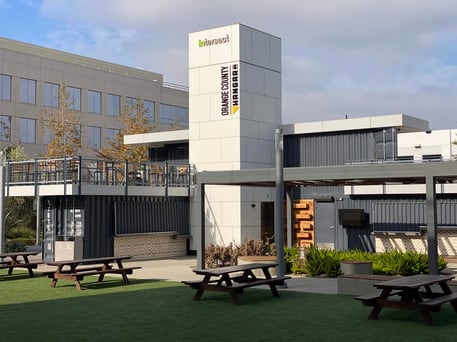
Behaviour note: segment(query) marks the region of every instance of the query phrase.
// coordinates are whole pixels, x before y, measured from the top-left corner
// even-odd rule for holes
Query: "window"
[[[21,77],[20,82],[20,95],[19,100],[21,103],[36,104],[36,82],[35,80],[23,79]]]
[[[11,118],[8,116],[0,115],[0,141],[10,141],[11,125]]]
[[[91,113],[95,113],[100,114],[101,112],[101,93],[96,91],[88,90],[88,112]]]
[[[0,100],[5,100],[10,101],[11,99],[11,76],[5,75],[0,75]]]
[[[176,125],[180,127],[188,127],[188,108],[179,107],[165,104],[160,104],[160,124],[170,124]]]
[[[133,108],[137,108],[138,104],[138,100],[137,98],[127,97],[126,98],[126,105],[129,107]]]
[[[113,129],[110,128],[106,129],[106,139],[109,141],[114,141],[117,136],[119,135],[120,131],[119,129]]]
[[[427,154],[422,156],[422,160],[427,161],[438,161],[442,160],[442,155],[440,154]]]
[[[406,156],[399,156],[397,157],[397,161],[413,161],[414,159],[412,155],[408,155]]]
[[[113,115],[118,116],[120,113],[120,96],[116,95],[108,94],[108,109],[107,111],[108,115]]]
[[[95,148],[97,149],[101,147],[101,128],[99,127],[95,127],[89,126],[87,131],[88,147],[91,148]]]
[[[146,115],[151,123],[155,121],[155,105],[153,101],[146,101],[145,99],[144,104]]]
[[[19,119],[19,142],[22,143],[30,143],[34,144],[36,141],[36,132],[35,128],[36,126],[36,122],[34,119],[20,118]]]
[[[58,107],[58,100],[59,84],[45,83],[43,85],[43,96],[44,94],[43,101],[43,105],[49,107]]]
[[[69,109],[76,111],[80,111],[81,109],[81,89],[72,87],[68,87],[67,89],[69,96],[69,101],[68,106],[69,104]]]

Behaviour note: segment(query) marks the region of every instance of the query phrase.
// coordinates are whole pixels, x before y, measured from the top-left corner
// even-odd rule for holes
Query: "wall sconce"
[[[255,202],[254,204],[253,202],[251,205],[251,208],[255,208],[256,206]]]

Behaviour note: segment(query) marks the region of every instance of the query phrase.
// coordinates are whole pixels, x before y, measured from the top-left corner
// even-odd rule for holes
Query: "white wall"
[[[457,158],[457,129],[450,129],[448,130],[440,130],[432,131],[428,133],[424,132],[404,133],[398,134],[398,156],[413,156],[414,160],[422,160],[423,155],[441,154],[443,159]]]
[[[240,24],[222,27],[189,34],[189,161],[196,165],[198,171],[231,170],[254,168],[274,167],[274,131],[281,123],[281,42],[279,38]],[[232,242],[242,242],[246,237],[260,238],[260,200],[272,200],[272,190],[268,190],[268,197],[264,189],[242,189],[238,187],[206,187],[206,242],[225,244]],[[195,203],[191,203],[191,233],[194,238],[191,242],[191,249],[197,249],[199,245],[200,213],[196,211]],[[228,112],[224,111],[223,101],[228,94],[230,107]],[[226,86],[226,70],[229,71],[229,90]],[[256,207],[251,206],[256,200]]]

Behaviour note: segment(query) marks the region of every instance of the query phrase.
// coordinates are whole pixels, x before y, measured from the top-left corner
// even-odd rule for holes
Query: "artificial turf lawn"
[[[77,291],[71,282],[59,281],[56,288],[51,288],[49,279],[37,276],[33,278],[15,271],[18,276],[10,276],[0,273],[0,313],[2,329],[0,341],[66,341],[219,341],[370,341],[457,341],[457,315],[449,304],[443,306],[441,312],[432,313],[436,326],[430,327],[423,323],[421,314],[414,312],[384,309],[376,322],[367,319],[370,309],[348,295],[329,295],[282,291],[279,298],[272,297],[270,290],[248,289],[240,296],[241,305],[233,305],[228,294],[213,292],[206,292],[200,302],[193,302],[194,290],[175,282],[131,279],[131,285],[124,286],[119,278],[108,278],[102,283],[96,283],[96,277],[87,277],[83,282],[83,291]]]

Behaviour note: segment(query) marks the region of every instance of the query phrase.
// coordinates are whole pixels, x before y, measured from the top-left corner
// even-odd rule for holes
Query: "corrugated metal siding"
[[[284,137],[284,165],[287,167],[310,166],[341,165],[346,163],[370,161],[379,159],[388,160],[395,158],[396,153],[397,131],[393,128],[387,128],[368,131],[356,131],[336,132],[313,134],[293,135]]]
[[[189,205],[187,200],[173,200],[171,201],[157,201],[137,203],[128,201],[118,201],[114,202],[114,208],[116,224],[115,223],[116,235],[123,234],[133,234],[157,232],[162,232],[177,231],[179,235],[189,235]]]
[[[134,196],[127,197],[123,196],[85,196],[84,201],[85,219],[83,251],[83,257],[96,257],[110,255],[114,253],[113,237],[116,233],[115,228],[120,221],[128,221],[131,233],[142,233],[153,232],[162,227],[169,228],[173,231],[177,231],[176,227],[180,228],[178,233],[184,235],[189,235],[189,229],[188,198],[175,197],[156,197]],[[122,202],[128,210],[115,216],[115,206]],[[142,227],[142,231],[134,231],[133,227]],[[125,234],[127,233],[119,230],[118,233]],[[154,226],[149,223],[154,221]]]
[[[284,163],[285,167],[312,166],[339,165],[347,163],[374,160],[383,156],[378,156],[375,135],[376,131],[349,131],[342,133],[342,132],[323,134],[314,134],[285,136],[284,141],[285,148]]]
[[[420,232],[421,226],[425,226],[427,222],[426,204],[425,200],[416,200],[407,199],[403,200],[379,201],[374,201],[372,205],[371,216],[373,231],[388,232]],[[457,201],[450,199],[436,200],[437,221],[437,225],[442,226],[455,226],[457,223]]]

